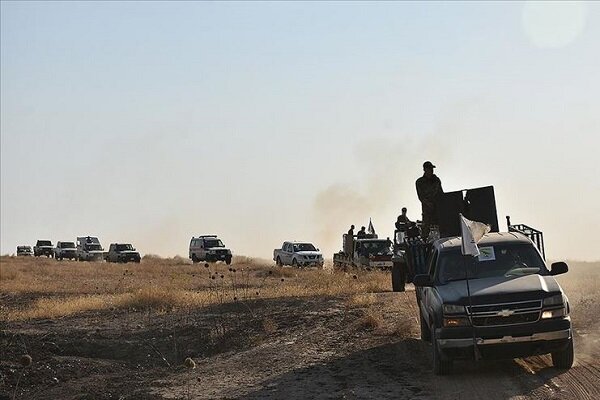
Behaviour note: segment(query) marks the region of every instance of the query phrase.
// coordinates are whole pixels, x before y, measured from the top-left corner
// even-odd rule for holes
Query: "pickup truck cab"
[[[275,249],[273,255],[273,259],[278,266],[289,265],[296,267],[299,266],[309,266],[313,265],[322,267],[324,262],[322,254],[319,249],[315,247],[312,243],[306,242],[301,242],[285,241],[280,249]]]
[[[564,262],[553,263],[549,271],[538,250],[528,238],[520,233],[487,233],[479,243],[481,255],[477,257],[461,255],[461,237],[440,239],[434,242],[429,258],[429,274],[416,275],[414,279],[420,313],[421,338],[432,343],[434,373],[439,374],[450,373],[454,359],[479,357],[486,358],[513,358],[550,353],[555,367],[565,369],[571,368],[573,361],[573,343],[568,299],[553,276],[567,272],[568,268]]]
[[[66,258],[70,260],[77,260],[77,250],[76,246],[74,242],[64,242],[58,241],[54,250],[54,256],[56,260],[62,260]]]
[[[49,257],[53,257],[54,255],[54,248],[51,241],[49,240],[38,240],[35,245],[33,249],[35,258],[36,257],[43,256]]]
[[[131,262],[140,263],[141,259],[140,255],[132,245],[128,243],[113,243],[109,245],[109,249],[105,256],[105,260],[108,262],[124,263]]]
[[[192,237],[189,246],[189,258],[195,263],[202,261],[214,262],[223,261],[227,264],[231,264],[232,258],[232,253],[230,249],[226,248],[222,241],[215,235],[202,235],[198,237]]]
[[[17,251],[16,255],[19,256],[33,256],[33,251],[31,247],[32,246],[17,246]]]

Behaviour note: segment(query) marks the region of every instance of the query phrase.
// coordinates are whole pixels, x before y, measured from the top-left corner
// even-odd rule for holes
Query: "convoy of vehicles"
[[[232,258],[232,253],[230,249],[226,248],[222,241],[215,235],[203,235],[191,238],[189,246],[189,257],[194,264],[203,261],[213,262],[224,261],[227,265],[231,264]]]
[[[393,260],[392,243],[389,239],[379,239],[376,234],[367,234],[360,238],[350,236],[349,234],[343,234],[343,249],[333,255],[333,263],[335,268],[340,268],[345,269],[354,267],[366,269],[368,268],[391,269],[393,265]]]
[[[33,251],[31,247],[32,246],[17,246],[17,250],[16,255],[19,256],[33,256]]]
[[[83,237],[77,237],[77,259],[80,261],[103,261],[104,257],[104,250],[101,245],[97,237],[89,236]]]
[[[107,262],[123,263],[132,262],[136,263],[140,263],[141,259],[139,252],[129,243],[111,243],[108,252],[106,252],[104,257]]]
[[[54,256],[54,249],[51,241],[49,240],[38,240],[35,245],[33,249],[34,256],[36,257],[45,256],[49,258]]]
[[[275,261],[278,266],[290,265],[294,267],[315,266],[322,267],[324,262],[322,254],[319,249],[315,247],[312,243],[305,242],[285,241],[280,249],[275,249],[273,253],[273,261]]]
[[[58,241],[54,250],[54,256],[56,260],[62,260],[66,258],[70,260],[77,260],[77,250],[76,246],[74,242],[64,242]]]

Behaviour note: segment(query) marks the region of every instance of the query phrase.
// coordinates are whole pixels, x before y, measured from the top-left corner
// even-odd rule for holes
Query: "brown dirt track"
[[[14,318],[14,311],[29,307],[41,298],[63,299],[76,294],[64,288],[53,292],[28,291],[15,283],[24,274],[10,272],[15,259],[3,258],[0,272],[0,399],[116,399],[299,399],[322,398],[357,399],[361,398],[518,399],[600,399],[600,302],[600,264],[572,264],[571,272],[559,279],[571,301],[575,331],[576,365],[569,371],[558,371],[551,367],[548,356],[498,362],[458,362],[454,374],[438,378],[431,373],[430,346],[418,340],[418,325],[414,292],[390,293],[381,281],[373,294],[370,286],[359,283],[371,278],[378,283],[382,276],[366,274],[335,277],[349,290],[365,291],[357,296],[338,289],[313,295],[294,289],[299,281],[316,279],[318,271],[286,271],[285,284],[295,294],[288,296],[279,288],[263,297],[257,296],[234,302],[222,301],[184,307],[157,306],[136,308],[132,306],[85,310],[61,317],[24,319]],[[18,364],[19,357],[26,353],[33,357],[33,364],[25,369]],[[196,369],[186,369],[182,363],[187,356],[196,360]],[[271,267],[253,265],[257,278]],[[196,267],[183,265],[182,271]]]

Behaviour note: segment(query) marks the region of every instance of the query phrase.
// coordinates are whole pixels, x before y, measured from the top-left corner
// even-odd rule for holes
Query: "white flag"
[[[464,255],[480,256],[480,252],[477,244],[485,234],[491,231],[491,227],[489,225],[467,219],[460,213],[462,244],[461,248],[463,256]]]
[[[369,234],[375,235],[375,230],[371,220],[371,218],[369,222],[368,230],[367,230]]]

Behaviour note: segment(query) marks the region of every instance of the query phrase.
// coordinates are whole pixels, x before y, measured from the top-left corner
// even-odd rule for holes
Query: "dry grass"
[[[231,266],[223,264],[212,264],[207,267],[203,264],[193,265],[183,258],[163,259],[147,255],[140,264],[85,263],[64,261],[60,262],[51,259],[4,257],[0,258],[0,293],[16,296],[32,296],[38,298],[24,307],[0,307],[0,320],[8,321],[42,318],[54,318],[71,315],[81,312],[116,309],[142,309],[165,310],[180,308],[195,308],[215,304],[265,298],[354,295],[356,305],[369,303],[368,296],[360,300],[360,293],[378,292],[389,290],[389,274],[382,272],[332,273],[315,269],[304,269],[278,268],[267,262],[248,258],[236,258]]]

